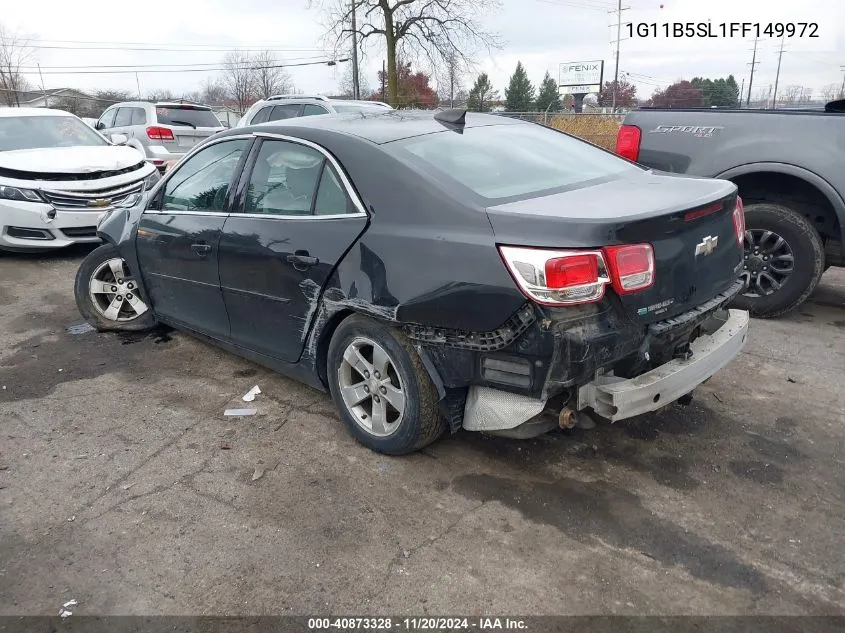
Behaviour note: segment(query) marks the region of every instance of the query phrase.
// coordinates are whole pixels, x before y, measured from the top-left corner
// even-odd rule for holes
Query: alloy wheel
[[[110,321],[123,322],[132,321],[148,311],[148,306],[137,294],[137,282],[127,274],[125,262],[122,258],[112,258],[101,263],[92,273],[89,284],[89,295],[94,306],[99,314]]]
[[[779,290],[794,271],[794,254],[788,242],[778,234],[766,229],[748,229],[745,234],[744,255],[744,269],[742,275],[747,284],[746,297],[758,297],[771,295]]]
[[[398,429],[404,415],[406,404],[406,392],[393,362],[384,348],[374,341],[365,337],[357,337],[346,347],[338,372],[338,382],[342,399],[348,410],[359,425],[370,434],[380,437],[389,436]]]

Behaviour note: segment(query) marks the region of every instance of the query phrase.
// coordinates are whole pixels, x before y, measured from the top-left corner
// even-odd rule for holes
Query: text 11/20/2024
[[[719,23],[705,22],[696,22],[636,23],[632,22],[624,25],[628,30],[628,37],[651,38],[663,37],[670,38],[731,38],[735,37],[746,38],[752,37],[759,38],[779,38],[783,37],[792,38],[818,38],[818,24],[813,22],[762,23],[744,22]]]

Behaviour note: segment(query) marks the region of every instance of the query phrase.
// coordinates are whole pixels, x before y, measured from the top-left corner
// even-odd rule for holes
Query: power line
[[[113,68],[133,70],[143,70],[149,68],[188,67],[219,67],[221,64],[220,60],[215,62],[200,63],[164,64],[137,64],[103,65],[97,64],[93,65],[55,66],[40,66],[41,69],[61,70],[66,69],[72,70],[77,69],[100,69]],[[314,55],[316,56],[285,58],[284,62],[304,61],[325,59],[327,55]],[[39,67],[37,66],[21,66],[20,69],[26,71],[31,71]],[[242,62],[234,65],[237,66],[252,67],[251,62]]]
[[[234,46],[226,48],[204,48],[200,49],[182,48],[174,48],[162,46],[140,47],[127,46],[123,45],[115,46],[70,46],[48,45],[28,45],[28,48],[36,49],[61,50],[77,50],[82,51],[86,50],[97,51],[144,51],[177,52],[229,52],[233,51],[254,52],[260,52],[268,50],[274,52],[298,52],[325,51],[325,49],[316,48],[304,49],[295,49],[268,47],[244,47]]]
[[[26,42],[39,42],[69,44],[96,44],[109,45],[132,46],[138,45],[147,46],[167,46],[190,47],[200,47],[219,46],[215,44],[186,43],[180,42],[130,42],[112,41],[78,40],[44,39],[38,38],[27,38]],[[325,50],[321,48],[307,47],[286,47],[282,48],[280,42],[272,42],[266,41],[252,44],[246,48],[271,45],[279,50],[302,51],[308,51]],[[233,45],[232,48],[241,48]]]
[[[148,70],[88,70],[66,71],[49,71],[42,74],[80,75],[78,74],[123,74],[146,73],[150,74],[155,73],[177,73],[200,72],[213,72],[229,70],[231,67],[222,66],[214,68],[196,68],[174,69]],[[236,66],[237,68],[262,69],[296,67],[316,65],[324,65],[333,66],[337,64],[349,61],[348,57],[343,59],[306,62],[287,64],[281,64],[262,66]]]
[[[603,11],[612,10],[612,4],[608,3],[598,4],[593,3],[588,0],[569,1],[563,0],[534,0],[537,2],[563,7],[577,8],[590,10]]]

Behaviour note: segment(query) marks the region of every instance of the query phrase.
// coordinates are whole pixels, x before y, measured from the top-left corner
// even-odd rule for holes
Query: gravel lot
[[[750,341],[741,357],[698,391],[692,404],[620,424],[556,434],[521,442],[463,433],[441,440],[423,453],[404,458],[382,457],[359,446],[341,426],[328,397],[177,332],[129,336],[79,331],[80,318],[72,297],[73,277],[85,250],[54,255],[0,257],[0,614],[56,614],[63,601],[76,598],[75,614],[596,614],[842,614],[845,610],[845,472],[843,466],[845,423],[845,270],[830,271],[809,303],[785,319],[752,322]],[[223,418],[223,411],[256,383],[261,387],[255,418]]]

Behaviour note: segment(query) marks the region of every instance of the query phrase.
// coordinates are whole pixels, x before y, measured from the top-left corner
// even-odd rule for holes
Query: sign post
[[[600,92],[603,82],[604,60],[599,60],[571,62],[560,64],[559,83],[559,91],[561,95],[572,94],[576,113],[582,112],[584,98],[587,94]]]

